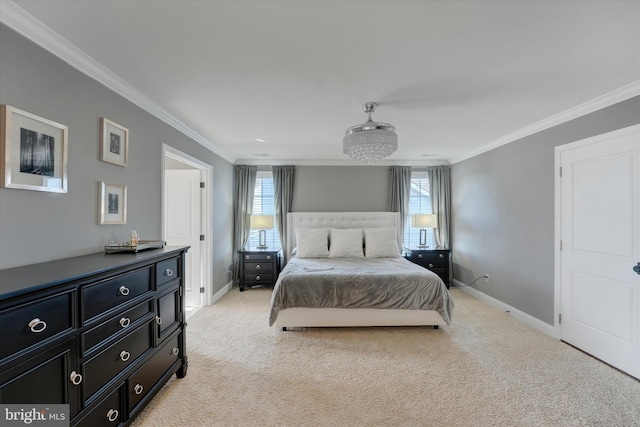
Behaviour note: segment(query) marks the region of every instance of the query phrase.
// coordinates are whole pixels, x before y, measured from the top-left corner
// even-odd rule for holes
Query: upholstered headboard
[[[368,228],[392,226],[397,228],[399,223],[399,214],[396,212],[294,212],[288,213],[287,224],[288,233],[287,250],[290,251],[295,247],[296,241],[295,228],[316,228],[320,227],[337,228]],[[398,247],[401,247],[400,238],[402,230],[398,231]]]

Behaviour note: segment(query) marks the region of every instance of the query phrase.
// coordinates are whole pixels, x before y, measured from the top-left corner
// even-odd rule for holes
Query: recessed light
[[[270,142],[264,139],[259,138],[255,138],[256,141],[259,142],[264,143],[268,143]]]

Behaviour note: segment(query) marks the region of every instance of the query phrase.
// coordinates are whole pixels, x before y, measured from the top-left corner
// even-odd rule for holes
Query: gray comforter
[[[275,285],[272,297],[269,325],[274,325],[279,311],[294,307],[321,308],[386,308],[432,310],[437,311],[446,323],[450,324],[453,307],[453,301],[445,285],[437,275],[403,258],[335,258],[331,259],[319,258],[304,258],[292,257],[281,273]]]

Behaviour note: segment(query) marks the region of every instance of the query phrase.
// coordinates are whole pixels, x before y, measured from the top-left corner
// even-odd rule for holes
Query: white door
[[[640,379],[640,274],[633,270],[640,261],[640,125],[594,137],[560,147],[560,163],[562,174],[560,185],[560,232],[562,247],[560,254],[560,333],[561,339]]]
[[[200,170],[165,170],[165,239],[168,245],[187,245],[192,247],[186,252],[185,265],[185,306],[202,306],[202,295],[200,291],[203,281],[201,277],[201,243],[200,239],[201,229],[201,205]]]

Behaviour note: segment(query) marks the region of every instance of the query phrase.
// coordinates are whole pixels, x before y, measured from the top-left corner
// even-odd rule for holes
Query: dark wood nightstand
[[[409,260],[437,274],[443,281],[448,289],[450,286],[451,256],[451,250],[447,249],[437,249],[415,248],[405,248],[405,257]]]
[[[260,286],[274,286],[280,270],[280,251],[251,249],[238,250],[240,261],[240,270],[239,291],[244,291],[245,287]]]

